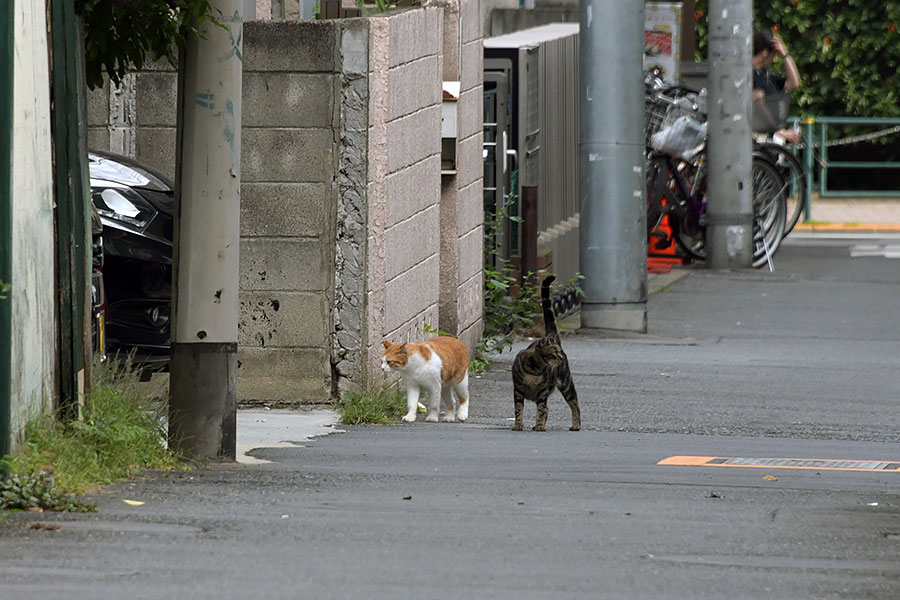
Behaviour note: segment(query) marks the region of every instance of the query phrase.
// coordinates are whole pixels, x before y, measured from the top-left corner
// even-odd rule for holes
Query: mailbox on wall
[[[460,92],[460,81],[445,81],[442,85],[442,111],[441,134],[441,175],[452,175],[456,173],[456,154],[458,137],[457,132],[457,108]]]

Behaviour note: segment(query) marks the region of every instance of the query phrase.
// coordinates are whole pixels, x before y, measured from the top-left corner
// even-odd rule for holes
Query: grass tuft
[[[143,469],[178,469],[185,468],[177,455],[166,448],[165,405],[159,398],[148,398],[140,389],[137,375],[127,364],[111,361],[93,366],[92,395],[84,408],[82,421],[64,422],[46,414],[27,423],[25,443],[15,454],[5,458],[9,476],[0,495],[0,508],[21,508],[38,507],[50,510],[83,510],[89,508],[74,501],[67,505],[59,499],[69,498],[135,475]]]
[[[399,386],[383,386],[364,390],[347,392],[339,403],[340,423],[353,425],[366,424],[387,424],[399,420],[406,412],[406,400],[403,392]]]

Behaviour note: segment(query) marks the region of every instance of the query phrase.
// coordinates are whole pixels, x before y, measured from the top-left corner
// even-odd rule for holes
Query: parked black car
[[[165,176],[130,158],[110,153],[97,151],[89,153],[89,166],[93,204],[102,221],[103,281],[106,302],[105,313],[106,353],[111,356],[133,355],[133,362],[146,370],[167,370],[170,350],[170,317],[173,235],[174,184]]]
[[[106,322],[106,305],[105,290],[102,271],[103,267],[102,224],[100,216],[95,207],[92,206],[91,215],[92,250],[91,295],[91,313],[90,318],[92,355],[102,361],[107,359],[105,344],[106,340],[105,330]]]

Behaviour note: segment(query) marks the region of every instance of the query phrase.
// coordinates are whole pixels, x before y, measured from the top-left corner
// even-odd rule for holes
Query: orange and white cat
[[[438,422],[441,400],[445,410],[444,421],[466,421],[468,414],[468,350],[461,341],[454,337],[440,336],[425,342],[394,344],[385,340],[381,368],[386,373],[397,372],[401,375],[407,391],[407,413],[401,418],[409,423],[415,421],[421,391],[427,391],[429,398],[428,411],[426,417],[426,422]]]

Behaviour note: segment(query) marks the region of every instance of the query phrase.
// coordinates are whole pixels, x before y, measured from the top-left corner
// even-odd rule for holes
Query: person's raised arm
[[[790,55],[782,39],[776,35],[773,39],[773,49],[777,54],[781,56],[783,60],[786,77],[784,88],[787,92],[799,88],[801,84],[800,76],[796,64]]]

